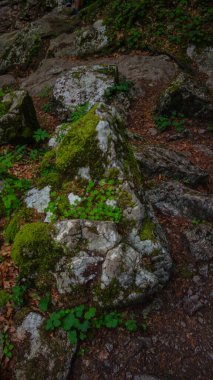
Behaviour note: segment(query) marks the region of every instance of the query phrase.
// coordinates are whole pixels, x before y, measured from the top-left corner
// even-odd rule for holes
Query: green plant
[[[86,115],[89,109],[89,102],[87,102],[81,105],[77,106],[75,110],[71,112],[69,119],[69,121],[74,122],[78,121],[80,118]]]
[[[46,140],[44,139],[49,138],[49,136],[48,132],[40,128],[37,130],[36,130],[33,136],[33,138],[34,138],[36,142],[40,142]]]
[[[10,359],[11,357],[12,359],[12,352],[14,348],[14,346],[11,342],[8,334],[7,333],[4,333],[0,334],[0,343],[2,343],[3,349],[3,353],[5,357]]]
[[[50,100],[49,102],[42,104],[41,109],[43,112],[47,113],[51,113],[53,110],[53,104]]]
[[[48,310],[48,306],[51,299],[51,296],[49,292],[47,292],[43,298],[42,297],[39,303],[39,307],[41,311],[46,312]]]
[[[30,181],[29,181],[25,179],[19,179],[12,177],[4,180],[4,184],[3,189],[0,195],[0,197],[4,206],[5,210],[7,216],[10,216],[13,211],[20,207],[21,203],[20,197],[30,188]]]
[[[52,89],[49,85],[45,85],[38,94],[39,97],[43,99],[44,99],[50,96],[51,91]]]
[[[130,81],[124,81],[117,83],[110,87],[105,90],[104,97],[107,99],[112,99],[116,94],[120,92],[127,93],[128,93],[132,85],[132,82]]]
[[[120,208],[114,203],[117,195],[116,187],[114,185],[114,181],[112,180],[104,181],[106,180],[95,181],[90,181],[86,187],[84,195],[81,195],[80,199],[76,200],[74,204],[70,205],[67,200],[64,204],[64,196],[57,196],[57,193],[52,193],[52,197],[55,197],[55,199],[49,203],[48,208],[45,210],[48,211],[52,214],[52,220],[56,220],[60,216],[67,218],[81,219],[100,220],[108,220],[118,222],[122,219],[122,213]],[[66,206],[61,208],[62,203]]]
[[[123,326],[130,332],[135,332],[138,327],[137,322],[134,315],[132,315],[130,320],[125,320],[122,314],[118,312],[114,311],[109,313],[98,316],[97,311],[95,307],[89,307],[88,309],[83,305],[79,305],[72,309],[62,310],[52,313],[48,319],[46,323],[45,329],[48,331],[52,331],[56,328],[62,328],[68,333],[68,337],[72,345],[77,345],[78,341],[84,341],[86,338],[90,330],[95,329],[105,328],[114,329],[119,326]]]
[[[171,116],[163,115],[158,115],[154,117],[154,121],[157,128],[160,132],[166,131],[165,130],[169,127],[174,127],[177,132],[182,132],[185,130],[185,126],[188,125],[188,121],[185,118],[183,114],[177,113],[175,112],[176,111],[172,112]]]
[[[26,284],[24,285],[15,285],[12,289],[12,295],[11,297],[13,301],[16,306],[23,306],[24,304],[24,295],[28,287],[28,285]]]
[[[5,291],[6,290],[0,289],[0,308],[6,305],[9,300],[10,296],[9,298],[9,294]]]

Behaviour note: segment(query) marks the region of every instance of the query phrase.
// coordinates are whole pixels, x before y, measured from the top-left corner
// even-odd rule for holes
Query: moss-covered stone
[[[41,222],[34,222],[36,223],[27,224],[23,226],[16,236],[12,249],[11,255],[14,261],[19,267],[23,275],[29,275],[33,276],[36,273],[42,272],[52,269],[56,261],[56,260],[60,253],[60,248],[56,244],[52,237],[52,230],[51,226]]]
[[[23,208],[23,209],[15,213],[11,219],[4,232],[4,236],[7,243],[12,243],[14,240],[16,235],[19,231],[22,225],[30,221],[33,216],[33,211],[26,208]]]
[[[0,308],[6,305],[9,300],[10,297],[8,293],[4,290],[0,290]]]
[[[74,123],[70,125],[70,129],[66,135],[56,151],[56,168],[61,172],[68,172],[73,175],[77,174],[79,168],[86,166],[89,166],[91,174],[93,178],[99,178],[103,173],[103,169],[101,157],[101,152],[99,147],[98,147],[96,127],[99,121],[99,117],[95,112],[97,107],[93,107],[86,115],[79,120]]]
[[[93,290],[93,296],[94,300],[100,304],[100,306],[108,308],[112,307],[116,302],[117,301],[121,291],[121,287],[117,279],[115,277],[111,282],[106,288],[102,289],[100,285],[96,285]]]

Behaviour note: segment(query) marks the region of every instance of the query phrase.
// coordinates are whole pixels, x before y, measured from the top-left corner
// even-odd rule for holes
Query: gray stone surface
[[[39,127],[33,103],[31,98],[27,92],[23,90],[16,90],[18,91],[9,92],[3,97],[2,102],[5,107],[5,114],[0,117],[0,143],[18,143],[32,139],[33,134]]]
[[[155,145],[152,146],[148,145],[140,146],[140,148],[135,150],[137,159],[140,165],[142,176],[144,172],[149,176],[153,176],[157,175],[162,174],[169,178],[176,179],[181,179],[187,181],[188,185],[196,186],[202,183],[206,183],[208,178],[208,173],[198,167],[194,166],[184,155],[173,150],[163,147]]]
[[[178,66],[171,60],[167,57],[162,55],[153,57],[140,55],[136,56],[126,55],[115,58],[93,58],[92,61],[93,64],[117,65],[120,75],[125,77],[128,80],[133,82],[137,90],[137,95],[144,95],[143,85],[147,82],[149,86],[155,86],[160,84],[158,83],[168,83],[178,74]],[[79,66],[91,66],[91,61],[79,60],[74,62],[59,58],[49,58],[44,60],[43,60],[37,70],[26,78],[22,80],[22,86],[30,91],[31,94],[35,95],[46,85],[54,86],[55,83],[59,75],[65,73],[74,67]]]
[[[50,201],[50,193],[51,189],[50,186],[47,186],[41,190],[34,188],[28,191],[27,196],[25,199],[25,202],[28,208],[32,208],[36,209],[39,213],[41,213],[45,212],[46,207],[47,208]]]
[[[196,261],[210,261],[213,257],[213,230],[212,225],[204,224],[202,224],[198,226],[184,232],[184,235],[186,239],[191,253],[195,258]]]
[[[93,25],[82,28],[78,30],[71,34],[64,33],[59,35],[57,38],[51,40],[48,52],[48,56],[53,57],[60,57],[79,56],[92,54],[98,52],[108,45],[108,39],[106,35],[106,28],[103,24],[103,20],[97,20]]]
[[[213,197],[211,194],[207,195],[198,192],[194,190],[191,190],[185,186],[175,182],[164,182],[159,186],[152,190],[147,191],[147,195],[151,203],[159,210],[164,214],[174,216],[185,216],[191,219],[196,219],[204,220],[213,221]]]
[[[165,91],[160,98],[156,108],[156,112],[160,114],[170,115],[174,111],[181,113],[188,117],[206,119],[212,120],[213,116],[213,107],[212,98],[205,87],[201,85],[188,75],[182,72],[170,85]]]
[[[207,75],[208,77],[206,84],[211,91],[213,91],[213,49],[212,47],[208,47],[204,49],[199,52],[197,51],[195,46],[194,45],[190,46],[189,46],[187,50],[187,54],[191,59],[197,63],[199,70]]]
[[[60,329],[51,334],[45,332],[43,328],[44,318],[39,314],[31,311],[24,319],[17,329],[17,336],[20,343],[19,349],[17,353],[17,360],[13,370],[14,379],[19,380],[30,380],[28,379],[36,380],[40,378],[44,378],[48,380],[58,380],[65,379],[68,375],[72,358],[74,354],[75,350],[69,343],[66,333]]]
[[[79,105],[85,104],[87,101],[91,105],[103,101],[106,89],[114,85],[116,76],[116,66],[98,65],[93,65],[91,66],[82,66],[76,67],[71,70],[65,75],[58,79],[57,80],[53,90],[53,96],[55,100],[59,103],[59,108],[72,111]]]

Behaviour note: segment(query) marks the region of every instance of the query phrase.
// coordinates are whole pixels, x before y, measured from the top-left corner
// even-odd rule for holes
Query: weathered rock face
[[[155,57],[147,56],[136,56],[124,55],[124,56],[112,58],[97,58],[97,64],[103,64],[107,65],[114,64],[118,67],[119,74],[123,76],[128,80],[133,82],[138,94],[144,93],[143,89],[144,81],[146,81],[151,87],[159,83],[168,83],[178,74],[178,66],[166,56],[159,56]],[[49,58],[42,61],[38,69],[26,79],[24,79],[22,86],[28,90],[32,94],[36,94],[41,90],[44,85],[54,86],[58,76],[64,74],[71,69],[76,66],[76,62],[68,61],[67,59],[57,58]],[[79,66],[88,65],[84,60],[79,60]],[[96,62],[95,57],[92,61]]]
[[[32,139],[33,134],[35,130],[39,128],[39,125],[36,116],[36,114],[31,97],[29,95],[26,91],[22,90],[11,92],[5,95],[1,102],[5,111],[4,115],[0,117],[0,144],[9,143],[18,143],[21,141],[26,141]]]
[[[182,179],[186,181],[189,185],[196,186],[207,181],[208,177],[207,173],[201,169],[193,165],[190,161],[185,158],[183,154],[175,152],[174,150],[169,149],[158,146],[147,146],[147,145],[136,150],[136,157],[139,162],[141,169],[141,174],[145,173],[150,176],[154,176],[159,174],[163,174],[167,177],[174,179]]]
[[[147,191],[148,197],[153,206],[160,210],[163,214],[167,215],[176,216],[185,216],[191,219],[198,218],[196,219],[204,220],[213,221],[213,195],[205,195],[198,192],[190,189],[178,183],[174,182],[163,182],[160,186],[152,190]]]
[[[13,377],[17,380],[30,380],[28,379],[36,380],[40,377],[48,380],[53,379],[59,380],[66,379],[69,373],[71,361],[75,351],[68,341],[66,333],[60,329],[55,332],[51,337],[47,334],[42,326],[44,322],[44,318],[39,314],[31,311],[24,319],[17,329],[17,336],[21,344],[17,354],[18,355],[15,367],[16,369]]]
[[[100,51],[108,45],[108,39],[106,35],[106,29],[104,25],[102,20],[98,20],[91,26],[86,27],[79,30],[71,34],[62,34],[58,37],[51,40],[48,52],[48,56],[60,57],[79,56],[92,54],[96,53]]]
[[[185,231],[184,235],[186,239],[191,253],[195,258],[196,262],[203,262],[201,261],[207,262],[211,261],[213,257],[213,230],[211,225],[205,224],[201,224],[195,228]]]
[[[191,59],[195,61],[198,66],[199,70],[207,75],[208,77],[206,84],[211,91],[213,91],[213,49],[212,47],[208,47],[203,50],[200,52],[196,52],[196,47],[192,45],[193,46],[189,46],[187,50],[187,54]]]
[[[156,108],[156,112],[160,114],[170,115],[174,111],[184,114],[185,116],[194,118],[194,117],[212,120],[213,114],[213,106],[212,99],[208,93],[207,89],[205,87],[201,87],[198,83],[189,76],[183,73],[181,73],[170,85],[162,95]]]
[[[9,69],[16,67],[22,69],[26,69],[40,53],[43,47],[43,39],[47,37],[56,36],[62,33],[72,31],[75,27],[71,20],[69,15],[58,13],[56,9],[43,17],[31,23],[26,27],[16,32],[17,31],[2,34],[0,38],[0,74],[4,73]]]
[[[22,69],[26,69],[31,62],[33,58],[38,52],[42,44],[41,38],[38,32],[35,28],[28,27],[22,31],[18,32],[14,34],[14,33],[3,34],[2,39],[4,39],[5,44],[5,48],[0,55],[0,73],[5,73],[8,69],[13,68],[17,65]]]
[[[89,67],[83,66],[76,67],[69,71],[68,73],[57,80],[53,90],[53,95],[55,99],[59,104],[62,109],[72,111],[79,105],[82,105],[89,101],[90,106],[95,104],[104,100],[104,94],[107,89],[115,84],[115,82],[117,75],[117,70],[116,66],[112,65],[94,65]]]

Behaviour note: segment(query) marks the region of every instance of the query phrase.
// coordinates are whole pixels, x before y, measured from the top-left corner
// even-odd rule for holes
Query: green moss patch
[[[65,172],[75,175],[80,167],[89,166],[91,175],[98,178],[103,170],[101,162],[99,159],[101,152],[98,146],[97,138],[97,134],[96,127],[99,121],[99,117],[95,113],[97,107],[93,107],[86,115],[79,120],[70,125],[70,129],[67,134],[62,141],[56,151],[56,167],[58,171]]]
[[[34,273],[42,272],[52,269],[56,261],[56,260],[60,253],[60,249],[55,242],[52,237],[52,228],[48,225],[44,223],[40,222],[34,222],[36,223],[27,224],[23,226],[16,236],[12,249],[11,255],[14,261],[19,267],[23,275],[33,275]]]
[[[142,241],[146,240],[150,240],[154,242],[156,241],[155,230],[155,225],[150,218],[146,218],[143,223],[140,233],[140,238]]]

